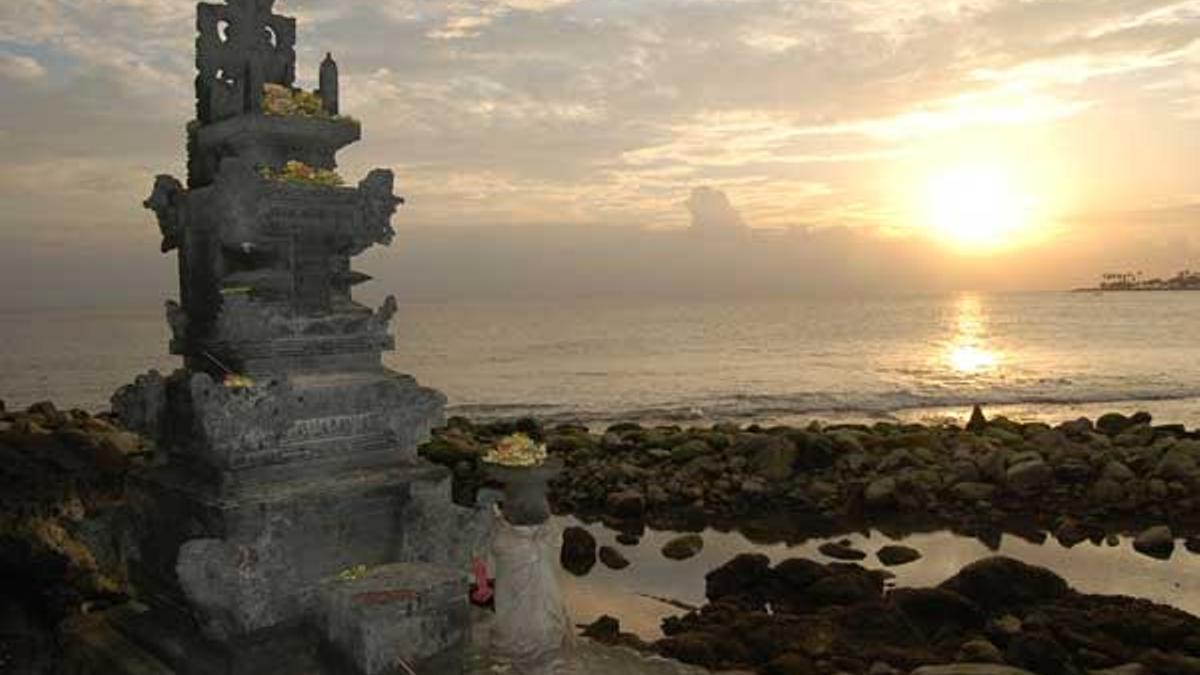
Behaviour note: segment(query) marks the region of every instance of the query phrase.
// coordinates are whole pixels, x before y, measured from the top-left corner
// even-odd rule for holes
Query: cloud
[[[700,236],[724,236],[744,233],[747,227],[740,214],[732,205],[724,192],[706,186],[693,189],[688,200],[684,204],[691,215],[690,231]]]
[[[0,53],[0,77],[16,80],[28,81],[37,80],[45,76],[46,70],[34,57],[4,53]]]

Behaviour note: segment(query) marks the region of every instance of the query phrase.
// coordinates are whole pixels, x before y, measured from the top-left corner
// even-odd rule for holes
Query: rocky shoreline
[[[456,417],[422,449],[423,456],[454,470],[456,499],[468,503],[486,482],[479,458],[500,436],[520,430],[546,442],[550,453],[564,459],[565,471],[550,485],[554,512],[601,519],[613,528],[636,532],[643,526],[694,531],[706,526],[739,529],[758,541],[786,541],[820,532],[827,535],[873,526],[903,530],[946,528],[988,540],[1012,530],[1035,539],[1049,532],[1067,546],[1117,533],[1141,534],[1139,549],[1157,556],[1170,555],[1174,540],[1200,534],[1200,432],[1177,425],[1155,425],[1148,413],[1108,413],[1095,420],[1080,419],[1052,427],[1041,423],[1022,424],[999,417],[987,420],[979,410],[965,427],[882,423],[867,425],[813,423],[805,428],[719,425],[703,428],[617,424],[597,433],[576,425],[544,427],[532,419],[478,424]]]
[[[989,540],[1008,530],[1039,541],[1047,531],[1066,545],[1122,533],[1139,533],[1139,551],[1161,557],[1172,555],[1177,536],[1199,550],[1200,433],[1179,426],[1154,424],[1147,414],[1111,415],[1059,425],[1023,424],[979,415],[966,428],[887,424],[760,428],[729,425],[690,429],[617,424],[598,434],[576,424],[546,427],[530,419],[481,424],[455,417],[421,450],[423,455],[454,470],[456,500],[469,504],[487,483],[479,458],[502,436],[519,430],[544,441],[566,467],[550,490],[554,511],[602,521],[620,532],[621,544],[636,543],[645,527],[693,532],[705,527],[739,530],[756,542],[793,541],[874,527],[889,532],[947,529]],[[666,623],[663,639],[649,644],[620,631],[615,619],[596,622],[584,634],[711,668],[744,668],[763,673],[888,673],[961,661],[998,661],[1046,675],[1140,663],[1150,669],[1111,672],[1200,673],[1200,632],[1192,615],[1141,600],[1077,594],[1051,573],[1011,561],[975,563],[935,589],[884,589],[885,572],[860,567],[857,551],[821,550],[844,561],[825,564],[797,559],[770,566],[762,556],[740,556],[708,575],[708,603]],[[39,403],[25,410],[0,412],[0,672],[53,673],[60,621],[128,600],[120,517],[127,471],[153,460],[153,449],[111,417]],[[586,565],[625,566],[620,550],[580,539]],[[683,533],[664,556],[686,558],[704,545],[701,537]],[[1001,585],[1023,604],[996,604],[975,581],[981,578]],[[1011,670],[916,670],[924,675],[1019,673]],[[889,549],[886,564],[901,564],[915,552]]]
[[[1137,598],[1079,594],[1053,572],[1001,556],[973,562],[936,587],[884,589],[885,573],[852,563],[820,563],[796,557],[770,566],[767,556],[743,553],[706,575],[707,605],[663,622],[664,638],[649,644],[621,630],[618,620],[605,616],[585,628],[584,634],[602,642],[625,645],[716,670],[749,670],[766,675],[864,674],[871,675],[1084,675],[1189,675],[1200,672],[1200,618]]]

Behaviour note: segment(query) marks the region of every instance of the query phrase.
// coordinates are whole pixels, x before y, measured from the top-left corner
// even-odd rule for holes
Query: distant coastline
[[[1102,275],[1100,284],[1095,287],[1090,287],[1073,289],[1074,292],[1137,291],[1200,291],[1200,272],[1193,272],[1189,270],[1185,270],[1168,279],[1154,278],[1145,278],[1143,272],[1135,272],[1109,273]]]

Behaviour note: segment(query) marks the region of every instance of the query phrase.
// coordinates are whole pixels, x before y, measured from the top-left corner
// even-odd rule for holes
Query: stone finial
[[[338,115],[340,106],[339,99],[339,76],[337,63],[332,58],[331,53],[328,53],[321,64],[319,72],[319,88],[318,93],[321,99],[324,110],[331,115]]]
[[[264,83],[272,83],[290,87],[295,81],[295,47],[296,28],[294,19],[272,13],[274,0],[229,0],[227,4],[199,3],[197,10],[196,64],[198,72],[196,80],[197,112],[198,121],[205,124],[261,109]]]

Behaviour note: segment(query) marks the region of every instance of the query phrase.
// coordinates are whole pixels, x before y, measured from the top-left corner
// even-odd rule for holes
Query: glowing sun
[[[1011,175],[1000,166],[964,165],[950,168],[931,175],[926,182],[922,205],[926,224],[939,239],[957,248],[972,251],[983,251],[1008,247],[1032,228],[1035,201]]]

